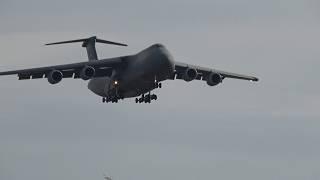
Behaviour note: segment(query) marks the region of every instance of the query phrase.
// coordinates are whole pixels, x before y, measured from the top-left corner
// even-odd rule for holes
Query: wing
[[[209,75],[212,73],[214,73],[219,74],[222,78],[222,79],[226,78],[230,78],[246,80],[254,81],[258,81],[258,79],[257,77],[239,74],[229,72],[213,69],[197,66],[184,63],[176,62],[175,66],[176,76],[177,79],[183,79],[183,74],[185,73],[186,69],[191,68],[196,70],[198,74],[196,78],[198,80],[207,80]]]
[[[100,77],[109,76],[114,68],[122,67],[126,64],[125,61],[126,57],[121,57],[117,58],[113,58],[95,61],[82,62],[78,63],[67,64],[52,66],[43,67],[18,70],[2,72],[0,72],[0,76],[3,75],[18,75],[19,80],[33,79],[37,79],[47,77],[48,73],[52,72],[53,70],[57,70],[61,72],[63,76],[63,78],[80,78],[80,73],[83,68],[89,66],[94,68],[95,69],[95,73],[93,77]]]

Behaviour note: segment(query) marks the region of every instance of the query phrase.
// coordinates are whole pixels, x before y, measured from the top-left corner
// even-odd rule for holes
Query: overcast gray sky
[[[156,42],[165,44],[176,60],[240,73],[256,75],[262,80],[258,83],[227,79],[218,87],[210,87],[204,82],[167,81],[161,91],[156,90],[159,100],[149,105],[136,105],[131,98],[118,104],[102,104],[100,98],[88,91],[84,81],[67,79],[56,85],[50,85],[46,80],[18,81],[15,76],[0,77],[0,180],[101,180],[103,172],[111,175],[117,180],[181,180],[210,179],[229,180],[234,179],[257,180],[279,179],[283,180],[320,179],[320,87],[319,83],[320,51],[320,3],[316,0],[169,0],[155,1],[139,0],[135,1],[115,0],[86,1],[82,0],[56,1],[32,0],[27,1],[9,0],[0,0],[0,70],[86,61],[85,50],[78,44],[44,47],[44,43],[96,35],[101,38],[128,43],[129,47],[114,47],[98,44],[99,57],[110,57],[135,53]]]

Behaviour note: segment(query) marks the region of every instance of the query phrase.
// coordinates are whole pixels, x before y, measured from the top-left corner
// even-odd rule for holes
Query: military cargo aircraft
[[[64,78],[72,78],[76,79],[89,80],[88,87],[93,93],[102,97],[102,103],[110,102],[115,103],[122,99],[135,97],[135,103],[149,103],[153,100],[157,100],[157,95],[151,93],[152,90],[162,87],[161,81],[170,80],[181,79],[187,82],[198,80],[206,81],[209,86],[215,86],[221,83],[226,78],[232,78],[253,81],[259,81],[256,77],[244,75],[183,63],[175,61],[164,45],[160,44],[155,44],[147,48],[136,54],[112,58],[98,59],[95,44],[100,43],[122,46],[127,46],[126,44],[99,39],[95,36],[88,38],[45,44],[52,45],[70,43],[82,42],[82,47],[86,48],[88,57],[88,61],[69,64],[19,70],[0,72],[0,75],[17,75],[19,80],[37,79],[46,78],[50,84],[57,84]]]

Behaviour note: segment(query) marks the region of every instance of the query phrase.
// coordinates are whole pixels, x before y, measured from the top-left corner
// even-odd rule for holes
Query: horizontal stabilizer
[[[89,41],[91,41],[107,44],[122,46],[129,46],[126,44],[110,41],[105,40],[96,38],[96,36],[95,36],[88,38],[80,39],[65,41],[50,43],[44,45],[52,45],[63,44],[72,43],[83,42],[83,47],[87,47],[86,46]]]

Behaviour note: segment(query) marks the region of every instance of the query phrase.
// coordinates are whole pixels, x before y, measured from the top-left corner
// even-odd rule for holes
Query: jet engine
[[[89,66],[85,66],[80,72],[80,78],[84,80],[88,80],[92,78],[93,76],[94,78],[95,73],[95,69],[93,67]]]
[[[58,70],[52,70],[47,76],[48,81],[50,84],[54,84],[58,83],[62,80],[63,76],[62,72]]]
[[[223,79],[221,75],[216,73],[213,73],[213,72],[209,74],[207,78],[207,84],[210,86],[215,86],[222,82]]]
[[[196,79],[196,78],[198,74],[196,69],[191,68],[187,68],[184,73],[183,75],[183,79],[188,82],[193,80]]]

